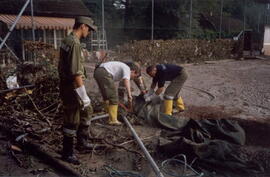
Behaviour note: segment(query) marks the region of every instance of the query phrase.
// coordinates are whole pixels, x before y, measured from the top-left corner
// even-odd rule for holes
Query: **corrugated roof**
[[[66,30],[68,29],[72,29],[75,21],[73,18],[67,18],[49,17],[39,17],[35,16],[34,19],[35,28],[38,29],[62,29]],[[32,27],[32,25],[31,16],[21,16],[21,17],[16,25],[16,29],[31,29]],[[17,16],[13,15],[0,14],[0,21],[2,21],[5,23],[10,27],[11,27]]]

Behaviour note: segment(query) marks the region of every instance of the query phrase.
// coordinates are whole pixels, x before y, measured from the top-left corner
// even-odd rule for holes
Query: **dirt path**
[[[243,112],[239,115],[244,117],[248,115],[252,117],[259,117],[270,118],[270,60],[253,60],[237,61],[231,60],[233,61],[221,61],[214,64],[203,64],[186,66],[189,74],[189,78],[183,91],[183,98],[188,105],[205,106],[224,106],[228,109],[234,108],[238,108]],[[202,89],[210,93],[214,98],[207,94],[189,87],[190,86],[198,89]]]
[[[182,65],[187,69],[189,77],[182,91],[182,96],[187,106],[221,106],[227,109],[237,109],[242,113],[236,116],[241,117],[253,117],[270,118],[270,60],[245,60],[241,61],[231,60],[225,60],[221,61],[211,62],[207,64],[190,64]],[[93,65],[88,64],[87,67],[90,78],[87,82],[89,92],[93,95],[99,95],[98,88],[92,76],[93,69]],[[151,82],[151,78],[145,73],[143,74],[149,89]],[[133,85],[135,95],[139,93],[137,88]]]

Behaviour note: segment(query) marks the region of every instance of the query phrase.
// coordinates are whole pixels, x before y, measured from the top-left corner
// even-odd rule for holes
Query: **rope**
[[[166,174],[170,176],[179,177],[201,177],[205,175],[203,173],[198,172],[189,165],[187,163],[186,156],[183,154],[179,154],[170,159],[168,159],[162,162],[161,166],[161,170]],[[181,174],[176,174],[176,173],[171,171],[166,168],[168,168],[167,166],[171,163],[175,162],[173,163],[178,163],[185,166]],[[178,157],[176,156],[183,157],[184,160],[180,160],[175,158]],[[192,174],[187,174],[187,169],[191,170]]]
[[[110,166],[106,165],[104,165],[104,167],[110,177],[145,177],[137,173],[133,172],[125,171],[121,171],[117,170],[114,168]]]

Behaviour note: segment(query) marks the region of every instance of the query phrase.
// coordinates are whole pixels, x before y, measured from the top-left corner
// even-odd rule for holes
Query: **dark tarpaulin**
[[[187,155],[189,161],[196,160],[193,166],[199,170],[205,172],[206,176],[215,176],[215,174],[222,175],[228,177],[253,176],[257,173],[262,173],[264,170],[262,166],[251,161],[244,157],[247,155],[241,150],[244,146],[246,137],[244,131],[236,121],[224,119],[217,120],[213,119],[195,120],[187,118],[181,117],[176,118],[172,116],[167,116],[160,112],[161,100],[156,100],[151,103],[145,103],[144,99],[140,96],[135,99],[136,104],[134,109],[138,118],[143,119],[153,126],[159,127],[169,131],[165,131],[161,134],[160,143],[157,151],[170,157],[179,154],[183,154]]]

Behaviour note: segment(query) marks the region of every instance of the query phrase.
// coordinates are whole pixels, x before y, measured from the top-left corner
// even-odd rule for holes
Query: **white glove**
[[[101,52],[99,51],[97,51],[96,54],[97,59],[100,59],[101,57]]]
[[[148,96],[149,97],[144,97],[145,101],[148,102],[152,101],[153,99],[159,97],[159,96],[154,93],[153,94]]]
[[[98,60],[103,62],[107,55],[106,51],[102,50],[96,52],[96,56]]]
[[[80,98],[83,103],[83,109],[91,104],[91,101],[86,92],[85,86],[84,85],[75,89],[76,93],[78,94]]]
[[[153,93],[154,95],[154,89],[150,89],[144,96],[144,100],[145,99],[152,95]]]

